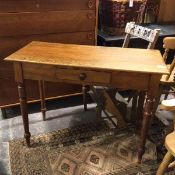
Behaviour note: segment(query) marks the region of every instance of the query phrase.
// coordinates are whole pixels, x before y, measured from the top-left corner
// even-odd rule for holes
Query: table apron
[[[94,70],[83,68],[72,68],[74,67],[60,68],[59,66],[53,65],[36,64],[30,63],[22,63],[23,77],[24,79],[37,80],[42,80],[56,82],[61,82],[77,84],[99,85],[104,86],[114,87],[124,89],[133,89],[146,91],[148,88],[150,80],[152,74],[146,73],[130,72],[111,70],[113,71],[105,70]]]

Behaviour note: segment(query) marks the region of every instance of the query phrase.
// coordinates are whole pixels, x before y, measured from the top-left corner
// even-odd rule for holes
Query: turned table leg
[[[142,122],[142,126],[140,135],[140,139],[141,137],[138,151],[138,163],[141,163],[142,157],[145,151],[145,145],[148,131],[152,115],[153,107],[154,100],[153,97],[152,97],[148,95],[146,99],[144,110]]]
[[[140,128],[143,117],[143,110],[145,98],[145,93],[146,92],[143,91],[139,92],[139,96],[137,109],[137,113],[136,122],[135,121],[136,125],[136,129],[139,130]]]
[[[20,103],[21,113],[23,119],[24,131],[24,137],[26,140],[27,147],[28,146],[30,146],[30,137],[31,135],[29,131],[29,126],[28,113],[27,106],[26,91],[24,81],[20,82],[18,82],[18,87],[19,99]]]
[[[41,104],[41,109],[42,115],[44,122],[46,119],[46,111],[45,96],[45,86],[44,81],[40,80],[38,81],[39,85],[39,89]]]
[[[145,106],[144,103],[144,93],[139,95],[143,96],[142,97],[141,101],[143,104],[144,105],[143,114],[142,122],[140,136],[140,141],[138,151],[138,163],[141,163],[142,157],[145,151],[145,145],[149,128],[151,122],[154,115],[154,108],[155,98],[159,89],[159,84],[161,76],[162,75],[154,74],[150,76],[150,80],[149,82],[147,91],[146,95]],[[141,110],[140,112],[142,113]]]

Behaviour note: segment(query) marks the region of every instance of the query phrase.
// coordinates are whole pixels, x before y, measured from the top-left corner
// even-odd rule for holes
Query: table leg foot
[[[140,164],[141,164],[142,158],[145,151],[145,147],[144,147],[138,150],[138,156],[137,163]]]
[[[29,133],[25,133],[24,136],[24,137],[26,141],[26,144],[29,148],[31,146],[30,143],[30,138],[31,136],[30,131]]]

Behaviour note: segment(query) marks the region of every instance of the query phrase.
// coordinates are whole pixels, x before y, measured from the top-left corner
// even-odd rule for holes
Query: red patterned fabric
[[[110,33],[114,32],[114,34],[120,33],[119,34],[124,32],[124,29],[127,22],[134,21],[139,24],[140,23],[143,21],[145,8],[146,6],[147,0],[134,0],[133,5],[133,7],[129,7],[129,0],[101,0],[100,2],[100,6],[102,25],[103,29],[107,32]]]

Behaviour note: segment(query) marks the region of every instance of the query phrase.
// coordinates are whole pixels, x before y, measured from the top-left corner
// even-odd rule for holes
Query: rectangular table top
[[[157,50],[144,49],[128,48],[108,47],[98,46],[93,46],[77,45],[69,44],[53,43],[33,41],[21,49],[6,58],[7,61],[31,63],[52,65],[56,65],[60,67],[70,67],[100,70],[106,70],[111,71],[115,70],[118,71],[141,72],[148,73],[165,74],[169,73],[167,68],[159,51]]]

